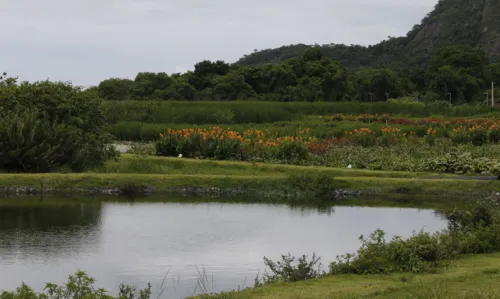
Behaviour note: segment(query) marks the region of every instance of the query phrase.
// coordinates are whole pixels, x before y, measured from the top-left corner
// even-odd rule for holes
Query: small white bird
[[[353,168],[352,167],[352,165],[350,164],[346,167],[349,169]]]
[[[180,154],[179,153],[178,158],[182,158],[182,154]]]

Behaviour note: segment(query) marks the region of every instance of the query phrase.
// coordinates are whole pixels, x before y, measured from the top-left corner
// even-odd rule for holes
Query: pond
[[[98,280],[97,286],[106,288],[115,295],[121,282],[143,288],[151,281],[154,294],[166,276],[162,298],[183,298],[203,291],[216,292],[252,286],[255,276],[264,270],[263,256],[276,260],[288,252],[296,256],[315,253],[322,258],[323,269],[338,255],[347,252],[354,252],[359,246],[358,237],[362,234],[367,235],[378,228],[385,230],[390,239],[393,235],[410,236],[414,230],[436,231],[445,228],[446,220],[437,212],[429,209],[339,206],[320,209],[273,204],[218,203],[211,202],[191,203],[167,202],[104,202],[96,201],[44,203],[30,200],[29,204],[24,204],[22,200],[13,199],[12,204],[0,204],[0,290],[12,290],[24,282],[38,290],[42,290],[46,282],[62,283],[79,268]],[[203,290],[197,285],[202,276],[205,281]]]

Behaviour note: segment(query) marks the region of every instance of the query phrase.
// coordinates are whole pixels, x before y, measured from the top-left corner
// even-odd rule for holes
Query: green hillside
[[[498,56],[500,52],[500,0],[440,0],[433,11],[429,13],[403,37],[393,37],[377,44],[366,47],[358,45],[330,44],[321,46],[326,55],[338,61],[342,66],[354,68],[364,67],[411,66],[421,66],[427,63],[432,54],[441,47],[451,45],[467,45],[480,47],[491,56]],[[244,65],[251,65],[277,62],[302,55],[311,45],[297,44],[259,51],[244,56],[235,64]]]

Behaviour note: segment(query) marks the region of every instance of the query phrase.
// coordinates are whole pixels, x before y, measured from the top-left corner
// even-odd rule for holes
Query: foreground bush
[[[32,83],[24,82],[18,85],[15,79],[10,78],[4,80],[0,87],[0,170],[16,172],[48,172],[56,170],[62,167],[68,167],[74,171],[81,171],[88,168],[102,166],[107,160],[116,156],[116,152],[109,145],[112,140],[107,127],[101,103],[91,92],[83,91],[79,88],[66,83],[45,81]]]
[[[320,277],[324,275],[320,269],[321,267],[320,258],[313,254],[310,261],[308,260],[306,254],[298,258],[296,265],[294,264],[295,258],[288,253],[288,255],[282,255],[281,261],[275,262],[265,257],[264,258],[265,266],[269,269],[271,273],[264,273],[262,277],[257,276],[255,279],[255,287],[271,283],[288,282],[297,282]]]
[[[98,289],[94,288],[95,280],[87,275],[85,272],[79,271],[74,275],[69,276],[68,280],[65,284],[61,286],[51,283],[47,283],[44,291],[40,293],[33,290],[28,286],[24,284],[12,292],[3,291],[0,295],[0,299],[83,299],[135,299],[149,299],[151,296],[151,285],[144,289],[137,292],[135,288],[127,285],[120,285],[120,290],[118,296],[116,297],[110,295],[103,289]]]
[[[444,262],[457,258],[462,254],[474,254],[494,252],[500,250],[500,221],[498,217],[499,210],[497,201],[492,199],[483,199],[474,202],[464,209],[456,209],[447,215],[450,221],[448,229],[432,234],[422,232],[415,234],[411,237],[406,239],[397,236],[387,243],[383,231],[377,230],[367,238],[360,236],[362,247],[354,254],[348,254],[340,256],[330,264],[330,274],[376,274],[394,272],[424,272],[439,266]]]

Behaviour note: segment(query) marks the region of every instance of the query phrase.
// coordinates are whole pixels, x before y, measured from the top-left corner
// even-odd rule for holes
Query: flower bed
[[[156,153],[160,156],[176,156],[181,155],[185,157],[200,158],[210,158],[222,160],[247,160],[251,158],[255,158],[285,160],[302,160],[307,158],[308,152],[307,144],[315,139],[309,138],[303,138],[300,134],[308,133],[307,130],[303,132],[298,132],[300,136],[289,136],[279,137],[270,133],[257,130],[249,130],[242,133],[228,129],[223,129],[219,127],[213,127],[206,129],[191,129],[173,130],[169,129],[164,133],[160,134],[160,138],[156,145]]]

